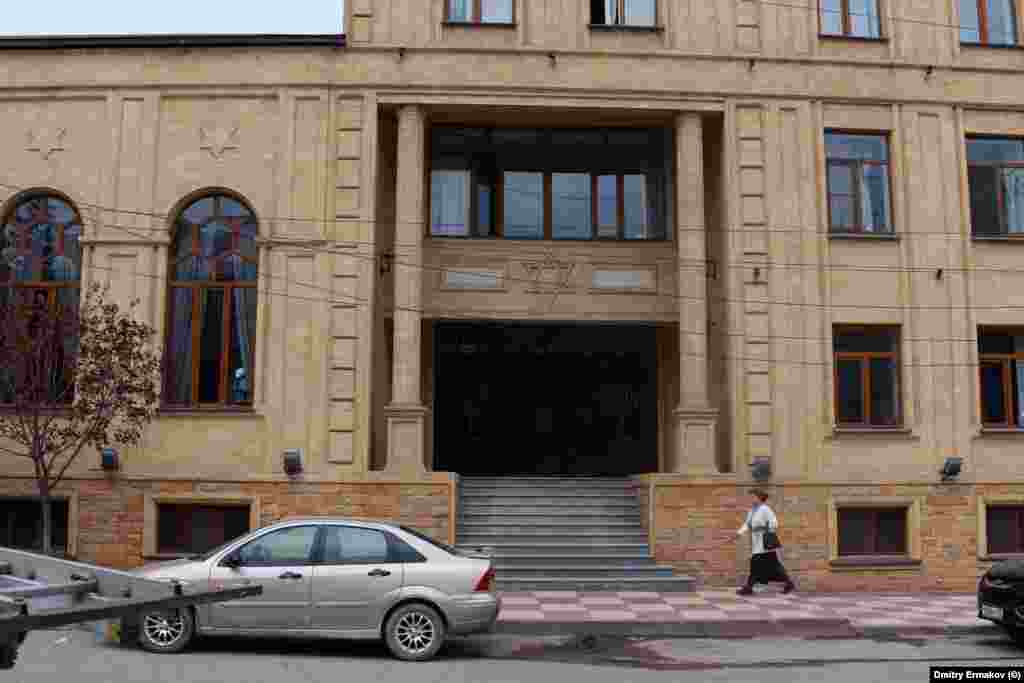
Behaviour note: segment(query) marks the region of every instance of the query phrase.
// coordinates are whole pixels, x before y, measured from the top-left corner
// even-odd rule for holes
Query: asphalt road
[[[770,683],[814,682],[927,681],[929,664],[1024,666],[1024,651],[998,634],[912,640],[700,639],[654,640],[613,637],[608,638],[489,636],[461,639],[446,647],[438,659],[425,663],[404,663],[389,658],[380,644],[327,641],[250,640],[217,638],[198,641],[189,652],[177,655],[152,655],[137,649],[97,643],[90,633],[74,630],[30,632],[14,670],[0,673],[0,680],[21,683],[49,683],[64,680],[86,683],[132,682],[205,683],[240,681],[246,683],[304,683],[340,679],[355,681],[438,683],[580,681],[585,683],[743,681]]]

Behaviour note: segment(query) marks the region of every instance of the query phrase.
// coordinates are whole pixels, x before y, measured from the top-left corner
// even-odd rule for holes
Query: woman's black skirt
[[[751,556],[750,570],[750,584],[763,584],[771,582],[788,582],[789,578],[778,557],[778,553],[774,550],[768,552],[755,554]]]

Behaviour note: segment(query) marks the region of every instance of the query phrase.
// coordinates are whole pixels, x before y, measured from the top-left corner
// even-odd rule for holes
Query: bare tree
[[[59,297],[42,289],[18,288],[0,290],[0,454],[26,458],[33,463],[42,513],[42,552],[52,554],[51,539],[52,529],[51,494],[77,457],[88,447],[129,446],[138,444],[157,407],[161,357],[154,343],[155,330],[107,300],[108,287],[91,286],[79,308],[77,297]]]

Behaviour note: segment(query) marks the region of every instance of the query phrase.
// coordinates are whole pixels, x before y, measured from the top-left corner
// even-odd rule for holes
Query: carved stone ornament
[[[27,133],[27,138],[26,151],[36,152],[45,160],[49,159],[52,154],[57,151],[64,151],[65,149],[63,141],[67,133],[67,128],[37,128]]]
[[[209,151],[214,158],[221,159],[226,150],[239,150],[238,136],[239,132],[239,125],[235,124],[231,126],[200,126],[200,148]]]

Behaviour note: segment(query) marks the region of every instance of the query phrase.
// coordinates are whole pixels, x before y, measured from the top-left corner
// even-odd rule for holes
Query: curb
[[[858,627],[846,618],[822,618],[740,621],[675,622],[497,622],[491,632],[495,634],[547,636],[558,635],[612,635],[642,637],[725,639],[734,638],[779,637],[801,637],[834,639],[875,637],[904,638],[917,636],[968,635],[983,635],[1002,634],[1002,630],[994,624],[983,623],[976,626],[870,626]]]

